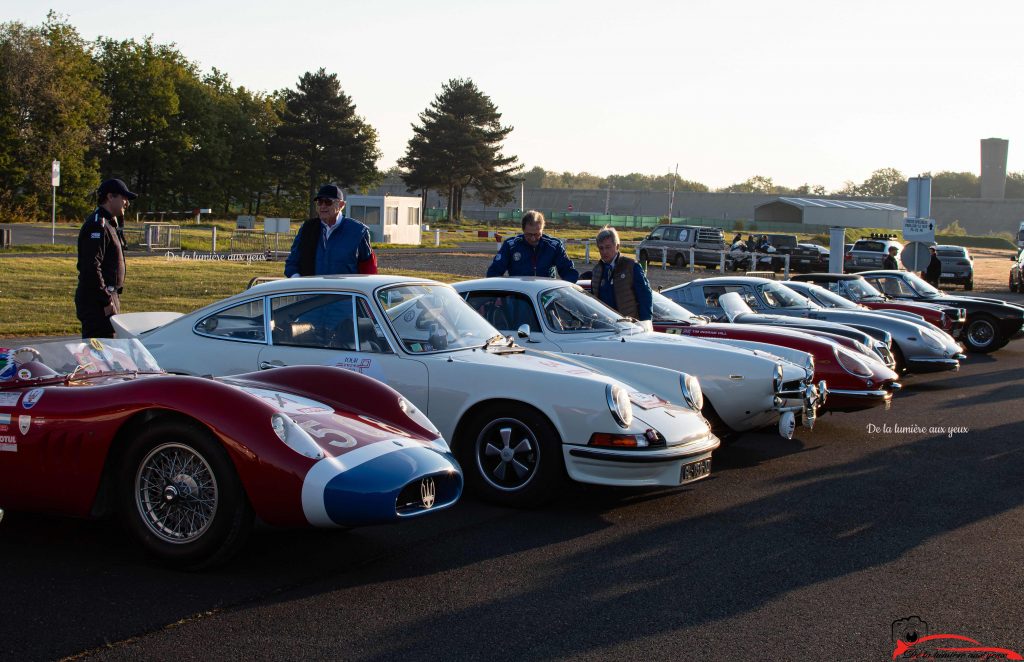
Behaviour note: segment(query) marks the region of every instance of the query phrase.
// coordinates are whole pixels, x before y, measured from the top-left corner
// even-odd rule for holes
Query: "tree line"
[[[878,197],[886,198],[905,197],[907,193],[907,176],[895,168],[884,168],[875,171],[860,184],[848,180],[841,188],[829,192],[823,185],[804,184],[793,188],[775,184],[771,177],[755,175],[742,182],[717,189],[713,189],[702,183],[683,179],[674,174],[650,175],[635,173],[603,177],[586,172],[575,173],[547,171],[539,165],[523,173],[526,187],[561,189],[603,189],[657,191],[682,191],[728,193],[755,193],[786,196],[817,196]],[[923,173],[932,176],[932,196],[938,198],[980,198],[980,177],[970,172],[957,172],[943,171],[935,174]],[[1005,197],[1010,198],[1024,198],[1024,172],[1007,174]]]
[[[16,22],[0,23],[0,221],[47,218],[51,203],[51,160],[60,160],[60,185],[57,191],[58,214],[63,218],[80,218],[96,204],[93,192],[103,178],[120,177],[140,196],[139,211],[183,211],[210,206],[219,214],[241,213],[298,216],[312,211],[310,196],[322,182],[333,182],[347,189],[372,186],[383,178],[376,165],[380,157],[377,132],[357,111],[355,102],[345,93],[336,74],[320,70],[301,74],[295,88],[263,93],[233,85],[226,74],[215,69],[205,74],[171,45],[156,44],[150,38],[140,41],[103,38],[87,43],[63,17],[51,12],[41,26],[32,27]],[[412,190],[436,188],[451,199],[458,217],[464,190],[496,204],[507,200],[520,172],[516,157],[501,154],[501,142],[513,128],[500,125],[500,113],[471,80],[451,80],[421,116],[403,162],[402,175]]]

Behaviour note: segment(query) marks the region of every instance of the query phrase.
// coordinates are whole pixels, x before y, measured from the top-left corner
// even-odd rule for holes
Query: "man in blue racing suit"
[[[507,272],[509,276],[536,276],[553,277],[556,271],[561,279],[574,283],[578,280],[579,274],[572,261],[567,255],[563,243],[552,236],[544,234],[545,218],[541,212],[530,210],[522,218],[522,233],[503,242],[486,273],[487,277],[503,276]]]

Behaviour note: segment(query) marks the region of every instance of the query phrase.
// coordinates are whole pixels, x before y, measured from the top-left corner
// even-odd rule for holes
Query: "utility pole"
[[[671,225],[672,216],[674,207],[675,182],[678,176],[678,162],[675,167],[675,173],[671,182],[671,189],[669,205],[668,212],[668,220]]]
[[[60,184],[60,162],[56,160],[53,160],[51,166],[51,182],[53,191],[52,206],[51,233],[51,244],[55,244],[55,229],[56,189]]]
[[[611,187],[609,183],[606,190],[606,197],[604,213],[605,215],[609,215],[610,201],[610,193]]]

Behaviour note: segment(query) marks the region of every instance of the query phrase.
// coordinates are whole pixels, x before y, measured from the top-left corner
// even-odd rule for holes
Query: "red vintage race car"
[[[289,367],[217,380],[164,374],[148,351],[135,339],[75,340],[0,350],[0,507],[15,511],[47,512],[87,518],[117,513],[128,531],[149,551],[172,565],[195,568],[222,562],[239,549],[256,519],[277,527],[345,527],[388,522],[428,514],[455,504],[463,488],[462,474],[447,445],[430,421],[393,389],[367,376],[330,367]]]
[[[819,411],[856,411],[890,403],[893,391],[899,388],[896,373],[875,359],[868,348],[858,350],[856,342],[841,336],[829,337],[825,334],[750,324],[710,323],[659,293],[654,293],[653,326],[658,331],[732,343],[758,343],[797,350],[811,354],[814,359],[814,380],[820,383],[823,379],[827,386],[827,398]]]

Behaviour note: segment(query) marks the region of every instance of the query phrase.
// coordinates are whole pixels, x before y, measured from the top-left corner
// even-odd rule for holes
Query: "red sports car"
[[[892,393],[900,388],[896,373],[873,358],[868,348],[858,351],[855,342],[843,337],[830,338],[804,331],[749,324],[709,323],[659,293],[654,293],[653,326],[656,331],[735,343],[742,342],[760,343],[797,350],[811,354],[814,359],[814,378],[815,382],[826,381],[828,395],[820,411],[855,411],[891,403]]]
[[[0,350],[0,507],[16,511],[49,512],[85,518],[117,513],[129,531],[150,552],[175,566],[202,567],[225,560],[240,547],[256,518],[276,527],[343,527],[387,522],[430,513],[454,504],[462,491],[462,474],[447,445],[430,421],[392,388],[363,375],[330,367],[287,367],[220,380],[163,374],[148,351],[135,339],[75,340]]]
[[[872,310],[896,310],[915,314],[954,337],[958,336],[966,319],[966,311],[962,308],[892,299],[887,297],[869,283],[859,274],[812,273],[792,276],[792,280],[810,282],[817,284],[853,302]]]

